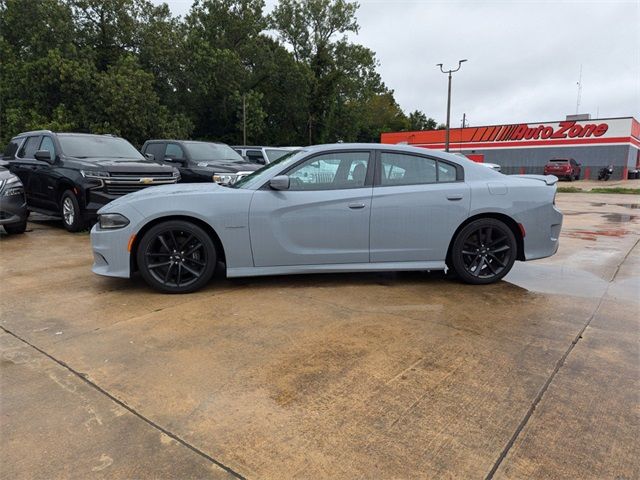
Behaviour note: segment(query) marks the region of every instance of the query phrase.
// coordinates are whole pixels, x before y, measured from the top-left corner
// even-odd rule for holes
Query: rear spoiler
[[[528,174],[524,174],[522,175],[515,175],[515,176],[523,178],[527,178],[541,181],[545,183],[547,185],[554,185],[558,182],[558,178],[556,176],[550,175],[538,175]]]

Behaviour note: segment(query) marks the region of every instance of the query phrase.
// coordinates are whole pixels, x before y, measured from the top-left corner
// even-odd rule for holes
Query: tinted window
[[[151,143],[146,146],[144,153],[153,155],[155,161],[163,161],[164,159],[165,143]]]
[[[381,155],[381,163],[382,167],[381,178],[381,186],[398,185],[407,185],[433,183],[437,181],[436,164],[435,160],[413,155],[400,153],[389,153],[383,152]]]
[[[142,155],[127,141],[121,138],[108,136],[96,135],[84,135],[60,134],[58,138],[64,154],[72,157],[89,159],[94,158],[110,158],[143,159]]]
[[[221,161],[244,162],[244,159],[232,148],[225,144],[205,142],[184,142],[192,160],[198,162],[211,161]]]
[[[44,136],[40,145],[39,150],[44,150],[49,151],[52,159],[54,159],[56,156],[55,146],[51,137],[47,136]]]
[[[245,155],[248,161],[255,163],[264,164],[265,160],[261,151],[259,150],[247,150]]]
[[[176,159],[185,159],[185,155],[182,148],[178,145],[176,144],[170,143],[166,145],[165,157]]]
[[[266,154],[270,162],[272,162],[285,155],[290,152],[288,150],[274,149],[266,149]]]
[[[3,155],[4,158],[10,159],[14,157],[23,139],[21,138],[19,139],[15,139],[10,141],[6,147],[5,147]]]
[[[26,158],[34,158],[34,155],[39,145],[40,141],[40,136],[32,136],[27,138],[26,142],[23,145],[18,154],[19,157]]]
[[[438,182],[453,182],[457,180],[457,173],[456,168],[454,165],[438,161]]]
[[[287,173],[290,178],[290,190],[318,190],[337,189],[358,188],[364,186],[369,162],[369,152],[345,152],[319,155],[312,158],[295,167]]]

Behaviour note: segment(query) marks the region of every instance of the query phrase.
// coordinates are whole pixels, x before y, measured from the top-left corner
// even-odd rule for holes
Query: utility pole
[[[457,69],[451,69],[446,72],[443,68],[443,64],[437,64],[440,68],[442,73],[448,74],[448,85],[447,108],[446,124],[445,145],[445,151],[449,153],[450,133],[450,118],[451,96],[451,91],[452,73],[456,72],[461,69],[461,64],[467,61],[467,59],[463,59],[459,61]]]
[[[247,146],[246,129],[246,94],[243,94],[243,145]]]
[[[576,115],[579,114],[579,109],[581,101],[582,83],[582,63],[580,66],[579,80],[577,83],[578,89],[577,96],[576,111]]]
[[[462,128],[466,128],[466,113],[463,113],[462,124]]]

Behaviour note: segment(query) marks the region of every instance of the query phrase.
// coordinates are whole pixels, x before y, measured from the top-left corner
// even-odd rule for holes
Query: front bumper
[[[24,195],[13,195],[9,196],[0,196],[0,225],[14,224],[26,221],[28,214],[26,201]]]
[[[91,230],[90,236],[94,260],[92,271],[99,275],[123,278],[129,278],[131,275],[131,255],[128,249],[133,242],[133,238],[135,234],[137,225],[141,224],[143,217],[137,212],[128,207],[126,215],[130,222],[125,228],[103,230],[97,222]]]

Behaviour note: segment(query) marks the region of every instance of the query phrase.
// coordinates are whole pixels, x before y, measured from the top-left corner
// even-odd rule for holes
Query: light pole
[[[443,68],[443,64],[437,64],[440,68],[442,73],[448,74],[448,88],[447,109],[446,126],[445,147],[445,151],[448,152],[449,150],[450,128],[450,117],[451,95],[451,89],[452,73],[456,72],[461,69],[461,64],[467,61],[467,59],[463,59],[459,61],[457,68],[446,71]]]

